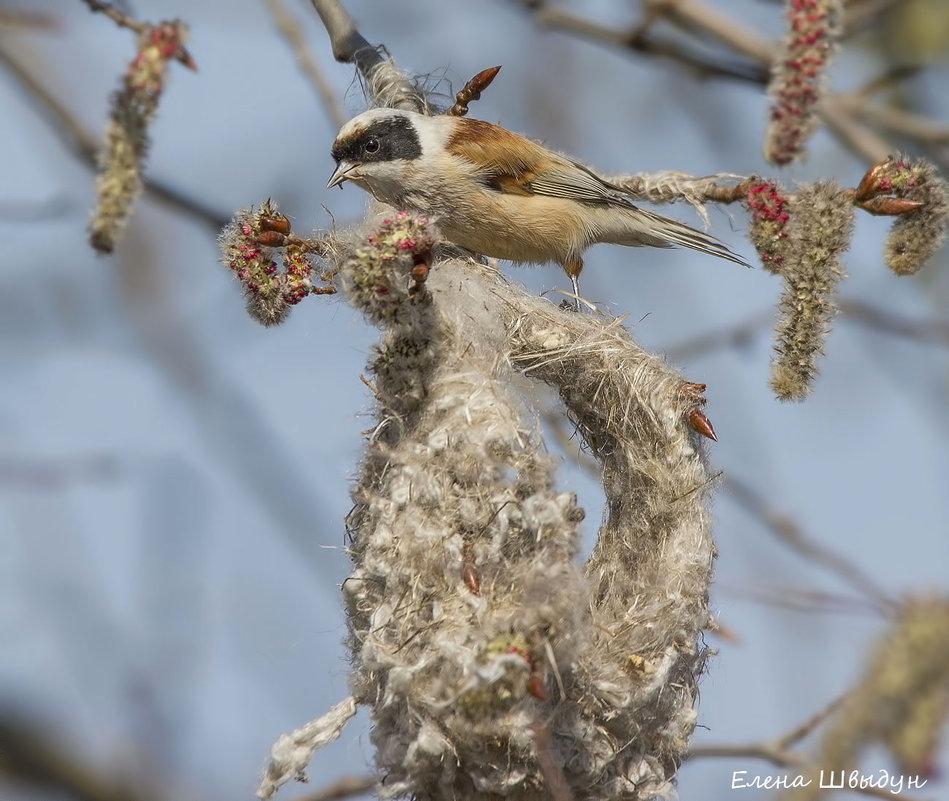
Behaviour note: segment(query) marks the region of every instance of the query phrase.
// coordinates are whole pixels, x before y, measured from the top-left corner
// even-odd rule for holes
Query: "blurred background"
[[[75,798],[11,763],[42,748],[86,779],[164,799],[250,799],[274,738],[325,712],[348,692],[340,584],[348,572],[343,525],[372,397],[360,379],[375,333],[336,297],[308,297],[281,326],[265,329],[247,317],[237,284],[220,264],[214,237],[234,210],[273,197],[299,232],[358,220],[368,198],[355,187],[326,192],[336,124],[297,61],[266,0],[127,2],[118,6],[142,21],[183,18],[198,72],[171,63],[146,174],[187,201],[172,204],[145,193],[114,256],[95,256],[85,233],[95,189],[88,148],[103,132],[111,96],[135,50],[135,36],[75,0],[1,0],[0,5],[0,239],[0,737],[0,798]],[[708,639],[720,651],[702,682],[697,747],[780,737],[857,681],[867,653],[888,624],[875,599],[945,589],[949,568],[949,248],[913,278],[897,278],[883,266],[882,246],[890,220],[859,213],[837,318],[812,396],[802,404],[780,404],[768,388],[771,328],[780,279],[686,251],[647,252],[597,246],[588,255],[582,288],[587,298],[627,320],[642,344],[669,355],[690,380],[707,383],[708,414],[719,437],[708,456],[725,477],[714,504],[718,560],[712,601],[725,635]],[[537,138],[607,172],[763,173],[789,183],[827,177],[855,187],[872,155],[822,129],[811,139],[807,162],[778,171],[760,156],[768,107],[758,65],[709,37],[659,21],[649,35],[735,71],[733,78],[697,73],[622,40],[643,15],[636,0],[544,3],[509,0],[346,0],[345,5],[370,43],[384,43],[398,63],[450,94],[482,68],[502,63],[502,72],[470,113]],[[854,114],[878,142],[945,164],[949,156],[949,7],[943,1],[857,2],[853,29],[829,77],[842,105],[875,79],[907,64],[921,66],[865,100],[927,121],[931,128],[906,130]],[[348,116],[366,107],[353,67],[334,63],[320,21],[307,1],[283,0],[325,79]],[[310,786],[285,787],[278,796],[291,800],[372,766],[363,714],[311,762]],[[783,773],[777,766],[738,755],[689,759],[679,775],[682,798],[729,799],[733,771]],[[563,450],[562,486],[576,490],[587,510],[585,552],[592,546],[603,499],[574,442],[562,449],[551,431],[548,447]],[[704,3],[774,43],[783,31],[782,4],[765,0],[708,0]],[[711,209],[712,231],[737,252],[752,258],[744,212],[737,206]],[[501,267],[538,292],[570,287],[560,269]],[[916,798],[949,798],[949,786],[933,777]],[[864,767],[898,771],[882,752]],[[684,204],[670,212],[696,225],[697,215]],[[806,557],[802,540],[828,550]]]

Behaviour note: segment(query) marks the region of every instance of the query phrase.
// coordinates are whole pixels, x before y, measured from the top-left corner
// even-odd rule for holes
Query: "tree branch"
[[[157,797],[146,795],[145,790],[134,790],[118,778],[101,773],[37,729],[32,724],[13,717],[3,717],[0,721],[0,776],[12,778],[35,786],[59,790],[80,801],[160,801]]]
[[[83,126],[67,107],[46,88],[38,78],[17,59],[0,42],[0,62],[15,79],[33,102],[37,104],[49,122],[52,129],[70,151],[91,170],[95,171],[98,166],[99,143],[97,138]],[[180,210],[212,228],[216,232],[228,222],[227,216],[161,181],[154,179],[145,178],[143,184],[146,191],[154,198]]]
[[[745,509],[766,525],[778,538],[806,559],[829,570],[860,593],[880,611],[890,614],[894,607],[894,602],[875,582],[848,559],[808,536],[794,519],[774,506],[767,498],[748,483],[729,475],[723,488]]]
[[[841,707],[849,693],[845,693],[833,700],[824,707],[778,738],[746,743],[726,744],[715,744],[692,746],[684,755],[683,760],[698,758],[750,758],[763,760],[779,767],[799,767],[808,763],[808,757],[792,748],[804,739]],[[872,797],[892,799],[894,795],[887,789],[871,787],[851,789],[856,792]]]
[[[875,332],[926,344],[949,346],[949,323],[939,319],[922,320],[894,314],[887,310],[856,299],[844,299],[839,302],[839,315],[841,319],[863,326]],[[773,321],[773,311],[767,310],[750,316],[745,319],[716,330],[707,331],[664,347],[661,351],[674,362],[682,362],[697,358],[724,348],[744,346],[769,327]]]
[[[337,61],[354,64],[368,86],[368,93],[374,102],[391,107],[418,111],[425,108],[426,104],[424,96],[407,76],[396,68],[391,59],[383,56],[384,50],[371,45],[358,31],[352,19],[338,0],[310,0],[329,36],[333,54]]]
[[[757,64],[742,62],[725,63],[705,55],[691,52],[680,43],[658,40],[649,30],[651,20],[636,25],[624,31],[594,22],[560,8],[542,6],[534,12],[537,21],[541,26],[571,33],[590,40],[636,51],[645,55],[657,57],[678,63],[700,78],[721,78],[762,85],[767,81],[768,73]]]
[[[775,56],[775,47],[772,43],[738,21],[697,0],[643,0],[646,16],[643,21],[625,32],[603,26],[560,9],[548,6],[544,0],[520,0],[520,4],[532,14],[540,25],[557,28],[600,43],[643,54],[675,61],[692,72],[704,77],[725,78],[762,86],[768,83]],[[862,122],[852,104],[840,103],[838,95],[830,95],[819,105],[818,110],[824,122],[839,141],[870,163],[880,162],[895,151],[895,147]],[[732,62],[696,54],[678,43],[660,43],[648,34],[648,28],[659,18],[688,33],[722,44],[738,55],[751,59],[752,63]],[[890,117],[883,126],[894,130],[894,122]],[[904,128],[919,129],[918,120]],[[871,112],[866,118],[881,117],[880,112]],[[913,136],[907,129],[904,135]]]
[[[347,121],[348,117],[317,62],[313,56],[299,27],[283,0],[264,0],[278,30],[288,44],[295,55],[301,68],[315,91],[336,131]]]
[[[363,776],[345,776],[325,786],[307,794],[298,797],[293,801],[337,801],[374,790],[379,782],[378,777],[373,775],[365,775]]]

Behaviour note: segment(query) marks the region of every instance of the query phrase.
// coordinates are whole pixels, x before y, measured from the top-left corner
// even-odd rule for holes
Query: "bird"
[[[476,254],[519,263],[558,263],[572,281],[576,308],[580,309],[579,276],[583,267],[582,252],[595,243],[667,248],[679,245],[747,266],[751,266],[717,239],[686,224],[634,205],[626,189],[605,179],[581,163],[494,123],[467,117],[443,115],[430,116],[404,109],[374,108],[361,113],[342,126],[330,150],[336,165],[327,189],[351,181],[385,204],[429,216],[446,240]]]

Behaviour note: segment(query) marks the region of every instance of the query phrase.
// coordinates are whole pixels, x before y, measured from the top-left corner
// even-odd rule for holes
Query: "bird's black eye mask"
[[[383,162],[399,159],[412,160],[419,158],[422,152],[417,132],[409,119],[402,116],[395,116],[379,120],[356,133],[334,143],[332,150],[332,156],[338,165],[342,160],[358,163]]]

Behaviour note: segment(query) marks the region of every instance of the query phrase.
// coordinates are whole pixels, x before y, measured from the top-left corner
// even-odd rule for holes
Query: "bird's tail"
[[[635,206],[636,227],[625,237],[618,238],[616,244],[635,245],[647,245],[663,247],[678,245],[719,257],[747,267],[752,266],[730,250],[724,244],[714,237],[677,220]]]

